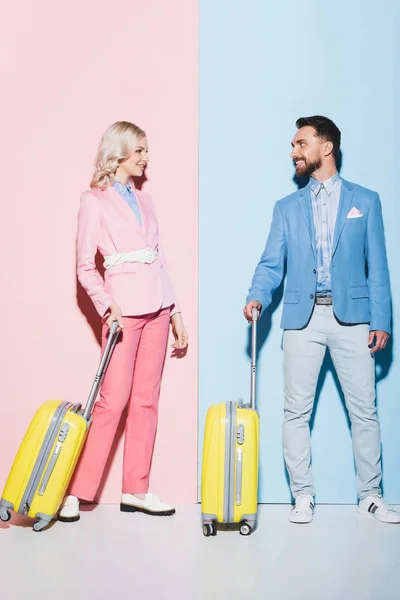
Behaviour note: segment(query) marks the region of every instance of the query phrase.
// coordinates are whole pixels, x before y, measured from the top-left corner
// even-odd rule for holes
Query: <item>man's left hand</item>
[[[371,331],[369,336],[368,345],[372,354],[385,348],[389,339],[389,335],[387,332],[375,330],[376,331]]]

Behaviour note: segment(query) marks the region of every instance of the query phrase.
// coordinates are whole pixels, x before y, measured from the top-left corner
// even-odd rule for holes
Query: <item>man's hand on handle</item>
[[[259,316],[261,311],[262,305],[259,301],[253,300],[249,302],[248,302],[244,308],[243,311],[245,317],[247,321],[252,322],[252,310],[254,307],[258,309],[259,314]]]

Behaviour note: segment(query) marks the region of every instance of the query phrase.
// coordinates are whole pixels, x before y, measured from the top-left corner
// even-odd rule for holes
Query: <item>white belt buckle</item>
[[[152,253],[151,248],[147,247],[144,250],[144,255],[143,259],[144,263],[149,264],[152,262]]]
[[[154,262],[156,260],[157,256],[157,255],[156,251],[148,247],[146,247],[144,251],[144,261],[146,264],[150,264]]]

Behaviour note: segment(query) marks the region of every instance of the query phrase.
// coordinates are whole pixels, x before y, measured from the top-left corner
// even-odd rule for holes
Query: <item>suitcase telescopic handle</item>
[[[117,321],[113,321],[111,325],[105,348],[101,358],[99,366],[93,383],[90,392],[83,414],[84,418],[88,421],[92,413],[93,409],[99,390],[101,384],[105,374],[113,352],[119,336],[118,326],[119,326]]]
[[[251,375],[250,398],[250,407],[255,410],[256,406],[256,398],[255,394],[256,390],[256,363],[257,341],[257,324],[259,317],[259,312],[257,308],[253,306],[252,311],[252,327],[251,350]]]

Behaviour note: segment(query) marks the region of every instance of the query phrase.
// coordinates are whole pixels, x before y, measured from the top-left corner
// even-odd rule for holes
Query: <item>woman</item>
[[[158,418],[158,405],[162,373],[171,322],[175,341],[172,348],[183,349],[187,346],[188,338],[170,279],[159,235],[152,197],[134,188],[133,178],[142,176],[148,161],[148,145],[144,131],[130,122],[117,122],[106,131],[99,145],[90,191],[82,193],[78,222],[77,248],[79,281],[88,293],[103,321],[102,340],[103,349],[112,322],[117,320],[121,333],[103,381],[99,400],[95,406],[89,435],[69,491],[61,507],[58,517],[60,521],[71,522],[79,520],[79,500],[92,501],[98,489],[123,409],[128,405],[123,463],[123,477],[121,510],[128,512],[138,511],[153,515],[171,515],[176,511],[154,494],[148,494],[149,475]],[[95,258],[98,249],[103,256],[105,269],[104,281],[96,269]]]

